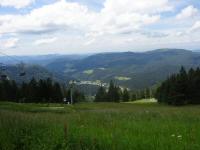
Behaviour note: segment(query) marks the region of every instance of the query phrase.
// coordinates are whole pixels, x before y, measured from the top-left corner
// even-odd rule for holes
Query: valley
[[[110,80],[114,80],[119,86],[125,87],[131,89],[143,89],[148,87],[152,87],[158,84],[172,74],[178,72],[182,65],[186,68],[196,67],[200,65],[200,53],[187,50],[177,49],[160,49],[146,52],[139,52],[141,53],[133,52],[111,53],[105,53],[85,55],[57,55],[49,57],[50,56],[40,56],[34,57],[28,61],[23,57],[19,57],[20,60],[27,63],[27,72],[31,72],[27,76],[29,80],[31,77],[40,78],[40,74],[47,74],[43,76],[50,77],[61,83],[67,84],[70,80],[74,80],[78,81],[82,85],[87,85],[98,86],[102,84],[106,86],[110,81]],[[13,79],[16,71],[12,70],[12,67],[8,67],[8,73]],[[40,64],[35,64],[33,68],[34,62],[40,62]],[[41,71],[41,67],[43,67],[43,71]],[[34,71],[30,71],[34,69]],[[4,59],[5,62],[5,56]]]

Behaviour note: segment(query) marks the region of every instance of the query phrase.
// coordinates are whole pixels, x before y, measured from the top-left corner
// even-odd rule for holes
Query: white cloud
[[[7,7],[13,7],[17,9],[23,8],[30,5],[31,4],[36,0],[0,0],[0,6]]]
[[[49,32],[54,30],[66,28],[71,27],[76,29],[80,29],[84,26],[86,26],[88,18],[89,13],[88,12],[87,7],[80,5],[77,3],[71,3],[63,1],[60,1],[53,4],[47,5],[37,9],[35,9],[28,14],[24,15],[0,15],[0,34],[13,33],[36,33]]]
[[[158,47],[162,44],[166,44],[175,42],[188,41],[195,37],[193,32],[189,32],[188,30],[194,31],[200,29],[200,23],[196,22],[191,29],[192,24],[199,19],[198,10],[192,4],[184,9],[176,16],[174,11],[177,6],[171,0],[105,0],[100,10],[96,11],[93,10],[88,7],[77,2],[72,2],[65,0],[58,0],[53,3],[43,6],[39,8],[35,8],[31,11],[25,14],[20,14],[0,15],[0,35],[7,37],[12,35],[19,36],[20,39],[24,39],[25,42],[20,43],[20,50],[24,48],[25,53],[31,46],[41,52],[41,47],[47,51],[58,49],[62,49],[63,53],[65,51],[67,46],[71,51],[78,50],[88,51],[88,49],[95,50],[116,49],[114,50],[124,49],[128,50],[146,47],[150,49],[149,45],[153,45]],[[38,36],[47,37],[49,38],[45,38],[39,39]],[[170,15],[164,15],[167,11]],[[178,18],[183,20],[177,21]],[[33,44],[30,42],[34,41]]]
[[[108,12],[112,12],[117,14],[122,13],[131,13],[148,14],[153,14],[168,11],[172,11],[173,9],[174,8],[170,5],[169,0],[134,0],[106,0],[104,4],[104,9],[101,11]]]
[[[4,39],[0,41],[1,48],[7,48],[5,49],[9,48],[13,48],[16,47],[17,44],[19,40],[18,38],[11,38],[7,39]]]
[[[92,35],[115,34],[120,34],[129,33],[135,31],[144,26],[157,22],[160,18],[160,13],[167,11],[171,11],[172,7],[167,0],[154,0],[150,2],[149,0],[127,0],[123,1],[119,0],[105,0],[104,6],[100,12],[95,12],[88,10],[87,6],[77,3],[73,2],[69,2],[62,0],[52,4],[41,7],[42,8],[35,9],[28,14],[24,15],[0,15],[0,34],[13,33],[35,33],[50,32],[55,31],[61,29],[79,30],[85,33]]]
[[[191,32],[194,31],[200,30],[200,21],[196,21],[194,25],[192,26],[190,30]]]
[[[95,39],[90,39],[84,43],[84,46],[86,46],[90,45],[95,42]]]
[[[168,0],[150,0],[152,1],[146,0],[115,0],[106,0],[104,3],[104,7],[99,14],[97,14],[95,18],[96,18],[95,24],[92,25],[91,30],[95,35],[110,34],[125,34],[133,32],[147,25],[155,23],[160,19],[160,13],[173,10],[173,8],[170,4]]]
[[[196,16],[199,12],[199,10],[193,6],[191,5],[187,7],[182,10],[176,17],[178,19],[185,19]]]
[[[37,40],[34,42],[36,46],[37,45],[48,44],[55,42],[57,39],[57,37],[52,37],[54,38],[45,38]]]

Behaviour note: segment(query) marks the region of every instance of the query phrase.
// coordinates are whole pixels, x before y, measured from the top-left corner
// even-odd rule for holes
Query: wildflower
[[[170,135],[173,137],[175,137],[175,134]]]
[[[178,135],[177,138],[182,138],[182,135]]]

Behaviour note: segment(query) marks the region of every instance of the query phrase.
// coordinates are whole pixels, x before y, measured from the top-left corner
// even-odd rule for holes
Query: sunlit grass
[[[94,70],[86,70],[82,73],[89,75],[93,74]]]
[[[145,99],[133,101],[127,102],[126,103],[140,104],[154,103],[157,103],[157,100],[153,98],[151,99]]]
[[[121,81],[127,81],[132,79],[129,77],[117,76],[116,75],[115,79]]]

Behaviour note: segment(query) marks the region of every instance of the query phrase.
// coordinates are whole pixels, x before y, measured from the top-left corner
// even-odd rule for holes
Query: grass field
[[[146,150],[200,150],[200,106],[195,106],[173,107],[163,105],[159,105],[155,103],[123,103],[119,104],[115,103],[84,103],[71,106],[56,104],[19,104],[3,102],[0,105],[0,150],[57,150],[61,149],[78,150]]]

